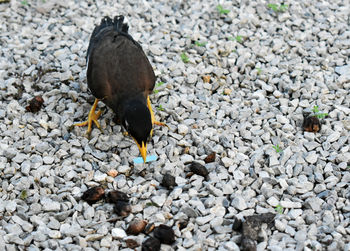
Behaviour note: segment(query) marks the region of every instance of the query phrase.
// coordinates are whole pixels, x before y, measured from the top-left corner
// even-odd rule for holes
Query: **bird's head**
[[[147,143],[151,135],[152,131],[152,124],[150,111],[144,103],[138,100],[134,100],[129,102],[125,107],[123,116],[122,123],[125,128],[132,137],[136,143],[138,147],[144,162],[146,162],[147,150]]]

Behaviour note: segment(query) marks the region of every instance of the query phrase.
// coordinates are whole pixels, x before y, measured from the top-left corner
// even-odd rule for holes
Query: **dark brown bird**
[[[89,113],[88,121],[80,123],[75,126],[83,126],[88,125],[87,135],[90,135],[92,122],[100,129],[100,125],[97,120],[101,114],[101,111],[95,112],[99,100],[103,102],[114,111],[119,121],[135,141],[145,162],[147,153],[147,143],[152,135],[153,125],[166,125],[155,120],[150,101],[149,96],[152,92],[155,84],[155,75],[151,65],[141,47],[128,33],[128,25],[124,22],[124,16],[116,16],[113,20],[108,17],[104,17],[101,21],[100,25],[96,26],[91,36],[87,54],[87,80],[89,88],[96,99]]]

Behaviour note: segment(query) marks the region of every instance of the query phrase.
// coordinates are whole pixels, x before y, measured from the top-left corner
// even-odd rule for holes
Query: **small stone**
[[[223,207],[223,206],[219,204],[215,206],[210,209],[210,213],[216,216],[217,217],[223,217],[225,215],[226,211],[225,207]]]
[[[235,196],[231,203],[232,206],[237,209],[242,211],[246,209],[247,207],[247,205],[243,197],[239,195],[237,196]]]
[[[276,155],[271,155],[269,158],[269,166],[271,167],[275,166],[280,165],[280,163]]]
[[[308,208],[312,209],[313,211],[317,212],[321,211],[321,207],[324,201],[321,199],[317,197],[310,197],[312,198],[308,198],[305,202],[305,207]]]
[[[11,200],[12,201],[8,201],[5,206],[6,211],[10,213],[13,213],[16,209],[17,208],[17,204],[16,202]]]
[[[159,56],[162,55],[162,50],[160,46],[158,45],[151,45],[150,47],[149,45],[149,50],[155,55]]]
[[[275,225],[276,229],[282,232],[284,232],[286,227],[286,224],[279,220],[275,220]]]
[[[305,159],[308,163],[312,164],[316,163],[318,159],[318,154],[317,156],[316,151],[312,151],[310,152],[309,152],[305,158]]]
[[[196,219],[196,223],[201,226],[202,225],[204,225],[211,221],[215,216],[213,215],[206,215],[208,216],[198,217]]]
[[[189,74],[187,78],[187,83],[190,84],[195,84],[197,81],[197,75],[191,74]]]
[[[301,208],[302,206],[303,205],[299,202],[285,201],[280,201],[280,205],[284,208]]]
[[[276,115],[277,122],[281,123],[282,124],[289,124],[289,119],[286,117],[282,115]]]
[[[234,162],[231,158],[225,157],[224,156],[221,160],[224,166],[227,168],[233,165],[234,163]]]
[[[202,76],[203,82],[205,83],[209,83],[211,78],[210,75],[204,75],[206,76]]]
[[[183,124],[179,124],[178,127],[178,133],[182,135],[186,135],[188,132],[188,127],[187,126]]]
[[[224,242],[224,247],[226,250],[233,251],[240,251],[240,249],[236,243],[232,241],[230,241],[225,243]]]
[[[232,92],[232,90],[228,88],[225,88],[223,93],[225,94],[223,95],[230,95]]]
[[[112,177],[114,178],[115,177],[118,175],[118,171],[114,169],[112,169],[108,171],[107,174]]]
[[[163,193],[162,195],[158,196],[154,196],[151,198],[152,202],[156,204],[160,207],[162,207],[166,200],[166,194]]]
[[[287,224],[285,231],[286,233],[292,236],[296,235],[295,234],[295,229],[292,227],[288,225]]]
[[[43,205],[43,210],[46,211],[50,212],[51,211],[60,211],[61,207],[60,203],[55,201],[50,200],[52,199],[47,198],[43,198],[41,201],[42,207]]]
[[[110,236],[106,236],[106,237],[101,239],[100,243],[101,247],[103,247],[110,248],[111,246],[112,241],[112,237]],[[103,238],[103,235],[102,236]]]
[[[126,237],[127,235],[125,231],[123,229],[119,228],[113,228],[111,232],[113,238],[118,239],[122,239]]]
[[[269,199],[268,197],[267,203],[272,206],[275,207],[279,204],[279,201],[274,197],[270,197]]]
[[[330,143],[337,141],[340,137],[340,133],[336,131],[336,132],[331,133],[327,138],[327,141]]]

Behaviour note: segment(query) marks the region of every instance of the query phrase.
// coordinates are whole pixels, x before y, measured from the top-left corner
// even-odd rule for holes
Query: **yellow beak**
[[[147,143],[146,145],[143,141],[141,147],[137,141],[136,143],[138,147],[142,157],[144,161],[144,163],[146,163],[147,151]]]

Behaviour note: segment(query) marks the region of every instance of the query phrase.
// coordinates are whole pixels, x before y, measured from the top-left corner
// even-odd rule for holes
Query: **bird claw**
[[[157,121],[153,121],[154,126],[155,125],[168,127],[166,128],[170,129],[168,125],[165,123]]]
[[[98,99],[96,99],[89,113],[88,119],[87,121],[75,124],[74,123],[71,127],[77,126],[81,127],[82,126],[86,126],[87,124],[88,128],[86,133],[86,137],[89,139],[90,139],[92,128],[92,122],[94,122],[94,123],[101,132],[102,134],[103,132],[103,131],[97,119],[98,119],[101,114],[103,111],[104,110],[99,110],[96,114],[95,112],[96,106],[97,108]]]

